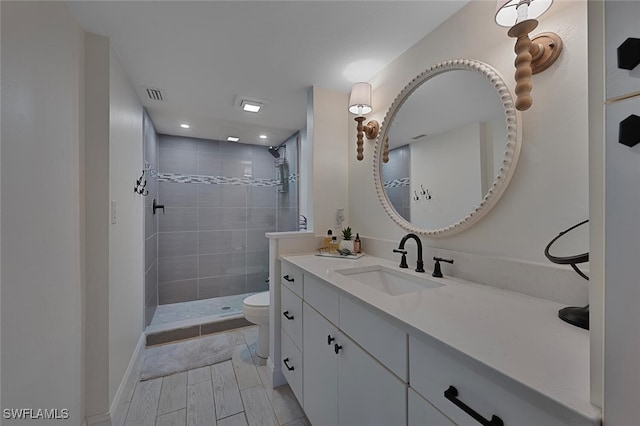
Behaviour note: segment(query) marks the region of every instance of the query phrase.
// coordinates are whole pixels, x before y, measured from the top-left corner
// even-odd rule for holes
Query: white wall
[[[86,251],[85,338],[85,362],[88,367],[85,374],[85,414],[90,418],[103,415],[109,411],[109,342],[107,338],[109,330],[109,232],[110,225],[109,202],[109,63],[110,46],[108,38],[85,32],[85,168],[90,172],[85,174]]]
[[[144,289],[144,209],[142,195],[134,193],[133,188],[143,169],[143,112],[142,107],[130,83],[114,50],[111,47],[110,60],[110,109],[109,142],[109,185],[110,199],[116,202],[117,223],[111,225],[109,233],[109,399],[112,403],[143,331]]]
[[[2,408],[67,408],[71,418],[65,423],[79,425],[84,417],[82,398],[82,272],[82,201],[81,181],[83,33],[64,4],[59,2],[2,2],[2,180],[2,357]],[[2,424],[43,424],[47,421],[3,421]]]
[[[334,229],[334,235],[340,235],[334,225],[334,216],[337,208],[345,208],[345,218],[348,217],[348,193],[349,171],[348,160],[350,155],[344,142],[344,136],[347,132],[347,118],[346,114],[348,101],[347,95],[313,86],[312,100],[313,106],[313,116],[311,125],[307,124],[309,144],[313,147],[313,175],[312,179],[313,195],[313,230],[317,236],[325,235],[328,229]],[[345,222],[343,226],[347,226],[349,222]]]
[[[133,192],[133,188],[143,169],[143,110],[108,39],[102,36],[85,33],[85,77],[87,86],[85,99],[86,179],[86,258],[87,272],[85,362],[87,366],[85,379],[86,413],[90,423],[106,421],[118,402],[118,391],[121,398],[127,383],[126,372],[132,361],[143,331],[144,234],[143,213],[143,196]],[[116,224],[111,221],[111,200],[116,202]]]
[[[421,198],[418,202],[412,199],[410,216],[412,223],[421,224],[430,229],[438,229],[451,225],[451,219],[462,220],[483,198],[481,174],[481,123],[471,123],[428,138],[419,142],[411,144],[410,167],[411,189],[421,191],[421,186],[430,193],[432,198],[428,200]]]
[[[588,217],[588,143],[587,120],[587,32],[586,1],[556,1],[544,16],[534,34],[551,30],[563,37],[564,51],[556,63],[543,73],[533,76],[533,106],[522,114],[523,144],[518,166],[509,187],[502,198],[489,214],[471,228],[449,238],[438,239],[422,238],[425,245],[446,249],[519,259],[549,264],[543,253],[545,245],[559,232]],[[506,36],[507,30],[494,24],[495,2],[473,1],[402,55],[372,79],[374,112],[366,118],[381,121],[398,92],[417,75],[430,66],[449,59],[462,58],[476,59],[490,64],[498,70],[513,91],[514,40]],[[373,183],[373,142],[365,140],[365,161],[357,162],[351,140],[355,141],[355,125],[349,125],[349,209],[351,226],[363,236],[399,241],[405,232],[388,217],[380,205]]]

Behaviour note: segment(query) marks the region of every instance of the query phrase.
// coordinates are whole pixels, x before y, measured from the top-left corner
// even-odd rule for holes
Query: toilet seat
[[[269,291],[265,291],[267,292],[258,293],[248,297],[244,299],[243,303],[245,306],[257,308],[264,307],[268,307],[270,303]]]
[[[267,358],[269,355],[269,314],[270,294],[268,290],[264,292],[255,294],[248,297],[243,300],[243,313],[246,320],[259,326],[258,335],[258,344],[256,350],[256,356],[263,358]]]

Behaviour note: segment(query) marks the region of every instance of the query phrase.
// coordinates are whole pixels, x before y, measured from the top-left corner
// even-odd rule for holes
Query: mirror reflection
[[[499,174],[504,161],[508,138],[505,108],[498,91],[485,75],[476,71],[464,69],[453,69],[438,74],[426,80],[410,93],[397,111],[386,131],[389,145],[389,162],[381,164],[381,178],[388,200],[399,215],[412,225],[429,230],[445,228],[460,221],[480,204]]]

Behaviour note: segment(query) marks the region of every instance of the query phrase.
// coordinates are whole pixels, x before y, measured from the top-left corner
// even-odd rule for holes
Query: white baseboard
[[[269,377],[271,379],[272,389],[288,383],[285,378],[280,369],[276,370],[271,358],[268,358],[267,362],[267,366]]]
[[[145,341],[146,337],[144,333],[142,333],[127,368],[114,397],[114,399],[110,407],[110,417],[114,419],[117,410],[122,406],[122,403],[127,402],[124,398],[128,395],[131,388],[137,381],[142,361],[142,351],[145,345]]]
[[[101,414],[92,416],[88,416],[82,423],[83,426],[95,426],[93,425],[102,426],[111,426],[111,414],[109,412]]]

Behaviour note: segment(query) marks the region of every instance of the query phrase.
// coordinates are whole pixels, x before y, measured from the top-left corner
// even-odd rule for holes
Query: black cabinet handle
[[[484,426],[503,426],[504,424],[501,418],[495,415],[492,416],[491,420],[487,420],[474,410],[463,402],[457,398],[458,392],[455,387],[450,385],[448,389],[444,391],[444,395],[446,399],[447,399],[460,408],[474,419]]]
[[[338,343],[334,344],[334,350],[337,355],[342,348],[342,346],[337,344]]]
[[[290,360],[288,359],[290,358],[285,358],[283,361],[283,362],[289,371],[293,371],[294,369],[294,367],[289,365],[290,364],[288,364]]]
[[[617,55],[618,67],[619,69],[632,70],[640,63],[640,38],[627,38],[617,49]]]
[[[640,116],[632,114],[626,118],[619,123],[619,143],[623,144],[629,147],[632,147],[639,143],[640,143]]]
[[[289,314],[289,311],[284,311],[286,312],[283,312],[284,317],[288,319],[289,320],[293,320],[294,318],[293,316]]]
[[[294,278],[290,278],[289,275],[284,275],[283,278],[284,279],[289,282],[293,282],[295,281]]]
[[[335,341],[335,338],[331,337],[331,335],[328,335],[327,338],[327,344],[330,345],[331,345],[332,342]]]

